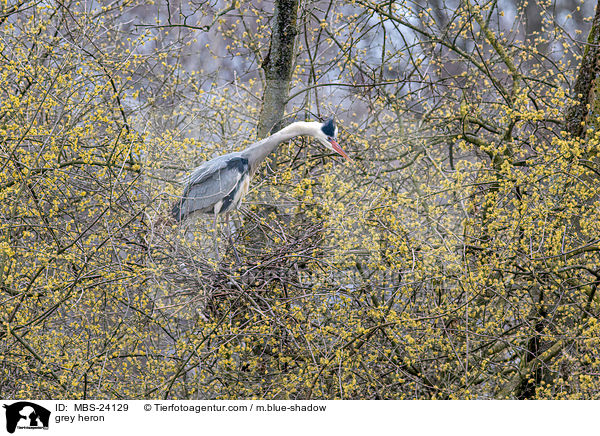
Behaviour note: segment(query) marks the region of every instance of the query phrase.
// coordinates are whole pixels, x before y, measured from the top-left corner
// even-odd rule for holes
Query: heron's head
[[[338,143],[336,138],[337,138],[338,129],[332,117],[326,121],[322,123],[316,135],[316,139],[317,139],[327,148],[339,154],[351,162],[352,160],[345,152]]]

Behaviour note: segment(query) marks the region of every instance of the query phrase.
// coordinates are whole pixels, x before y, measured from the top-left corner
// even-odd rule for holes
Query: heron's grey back
[[[248,161],[237,153],[230,153],[230,154],[218,157],[205,163],[194,170],[188,178],[186,184],[182,198],[174,205],[172,213],[176,220],[180,221],[193,212],[213,213],[215,204],[224,199],[231,192],[235,189],[238,183],[244,174],[248,172]]]

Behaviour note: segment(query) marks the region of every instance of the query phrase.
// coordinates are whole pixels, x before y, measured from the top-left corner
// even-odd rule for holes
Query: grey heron
[[[228,225],[229,218],[228,213],[238,208],[249,188],[250,181],[260,164],[280,143],[298,136],[305,135],[313,137],[319,141],[324,147],[337,153],[350,161],[352,161],[336,141],[338,130],[332,117],[323,123],[317,122],[295,122],[273,134],[251,145],[242,151],[225,154],[205,162],[194,170],[184,181],[184,188],[182,196],[172,208],[172,215],[177,222],[182,221],[194,212],[214,214],[215,248],[218,258],[218,248],[216,236],[217,216],[224,214]],[[231,235],[229,231],[229,239],[237,258]]]

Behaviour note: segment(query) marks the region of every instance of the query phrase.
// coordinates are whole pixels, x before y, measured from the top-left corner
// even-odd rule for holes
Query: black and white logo
[[[49,421],[51,412],[43,407],[31,402],[21,401],[8,405],[2,405],[6,410],[6,428],[9,433],[14,433],[16,429],[48,429]]]

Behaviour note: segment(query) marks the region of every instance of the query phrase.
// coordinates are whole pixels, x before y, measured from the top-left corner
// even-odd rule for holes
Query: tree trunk
[[[265,75],[265,87],[263,97],[263,104],[260,115],[258,127],[258,137],[262,138],[282,127],[281,123],[287,102],[294,65],[294,59],[297,29],[298,0],[275,0],[270,44],[268,53],[261,66]]]
[[[264,59],[261,66],[264,72],[265,84],[257,130],[257,138],[261,139],[282,128],[282,122],[288,100],[294,65],[297,31],[298,4],[300,0],[275,0],[273,15],[271,22],[271,36],[268,53]],[[268,190],[264,193],[263,202],[258,208],[257,213],[263,216],[268,216],[272,213],[280,215],[271,194]],[[258,229],[247,236],[249,241],[248,245],[256,247],[268,243],[262,231]],[[277,169],[277,151],[273,151],[265,160],[267,164],[266,170],[261,170],[262,175],[269,175]]]
[[[596,7],[595,13],[585,49],[583,57],[573,91],[573,98],[577,101],[569,110],[566,117],[566,127],[568,132],[574,137],[585,137],[589,123],[597,130],[598,126],[597,118],[600,112],[600,106],[595,97],[598,91],[598,74],[600,67],[600,1]]]

